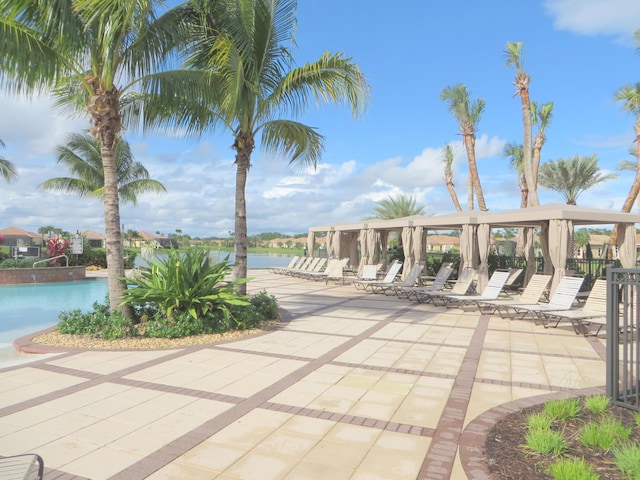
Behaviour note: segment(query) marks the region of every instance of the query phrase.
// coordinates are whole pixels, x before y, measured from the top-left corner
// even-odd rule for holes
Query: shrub
[[[131,337],[138,335],[138,331],[129,319],[125,318],[121,311],[111,313],[107,301],[103,304],[94,301],[93,310],[87,313],[82,313],[79,308],[68,313],[62,312],[59,316],[58,331],[64,334],[89,335],[98,338],[102,338],[111,340],[115,339]]]
[[[554,480],[597,480],[600,478],[591,466],[582,459],[563,459],[549,466],[548,473],[552,476]]]
[[[230,306],[248,305],[247,297],[237,294],[234,289],[237,284],[245,282],[249,280],[226,281],[225,277],[232,271],[227,256],[223,262],[212,263],[208,250],[192,248],[182,254],[175,250],[169,250],[166,258],[153,260],[148,267],[141,268],[136,276],[126,279],[130,286],[124,293],[123,304],[134,306],[154,305],[167,319],[174,320],[186,312],[194,319],[203,318],[210,312],[218,311],[228,318]]]
[[[552,454],[556,456],[559,456],[563,454],[567,448],[567,444],[564,439],[562,432],[558,432],[553,430],[541,429],[531,431],[526,434],[525,438],[526,444],[522,447],[531,452],[542,454]]]
[[[548,402],[544,406],[544,412],[545,412],[554,418],[561,420],[565,420],[574,417],[581,411],[580,400],[574,397],[575,398],[569,398],[562,400],[556,400]]]
[[[615,446],[619,441],[628,439],[631,434],[632,429],[623,426],[619,420],[611,418],[605,417],[596,423],[594,422],[588,424],[583,427],[580,433],[580,441],[583,445],[591,447],[598,447],[604,450],[608,450]]]
[[[636,479],[640,478],[640,446],[634,443],[625,443],[613,448],[613,452],[616,466],[630,479]]]
[[[610,403],[610,399],[607,395],[603,394],[599,394],[597,395],[593,395],[585,398],[584,403],[585,407],[590,411],[595,414],[601,414],[605,412]]]

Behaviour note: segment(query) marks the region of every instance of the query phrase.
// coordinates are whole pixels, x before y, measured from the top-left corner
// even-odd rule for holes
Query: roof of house
[[[4,235],[17,236],[24,236],[34,238],[41,238],[38,234],[30,232],[14,226],[11,226],[4,229],[0,230],[0,234]]]

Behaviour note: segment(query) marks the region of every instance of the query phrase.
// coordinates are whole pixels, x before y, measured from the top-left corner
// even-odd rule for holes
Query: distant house
[[[105,248],[105,235],[101,233],[90,230],[85,230],[79,233],[89,242],[90,247],[95,248]]]
[[[131,239],[131,246],[135,248],[140,248],[143,244],[147,244],[151,243],[157,248],[177,248],[178,244],[176,240],[172,238],[166,237],[161,236],[144,231],[139,231],[139,238]]]
[[[433,235],[428,235],[426,241],[426,251],[430,253],[437,252],[441,253],[445,253],[449,252],[454,249],[459,252],[460,246],[460,238],[453,236],[438,234]]]
[[[33,233],[14,226],[12,226],[4,229],[0,230],[0,234],[4,236],[4,245],[13,246],[19,246],[42,245],[42,239],[39,234]]]

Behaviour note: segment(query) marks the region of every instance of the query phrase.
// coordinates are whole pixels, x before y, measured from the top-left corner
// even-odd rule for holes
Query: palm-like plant
[[[196,40],[189,64],[193,67],[211,71],[212,92],[218,96],[209,103],[210,110],[206,118],[198,116],[194,122],[199,122],[203,130],[224,125],[234,136],[236,175],[235,223],[235,262],[233,278],[238,280],[247,276],[247,212],[245,194],[247,176],[251,163],[251,156],[257,141],[268,151],[283,155],[291,165],[315,167],[322,150],[324,138],[312,127],[286,118],[303,113],[310,103],[347,103],[355,115],[362,112],[368,97],[368,85],[358,66],[349,58],[337,53],[325,53],[317,61],[295,68],[291,51],[285,42],[292,40],[296,21],[295,13],[297,5],[296,0],[222,0],[217,2],[200,2],[203,37]],[[246,293],[246,284],[240,284],[240,293]]]
[[[8,182],[14,181],[17,177],[17,171],[12,163],[4,158],[0,157],[0,177],[4,178]],[[0,139],[0,147],[4,147],[6,145]]]
[[[0,42],[3,52],[0,62],[0,79],[8,90],[19,94],[42,90],[53,90],[57,105],[89,116],[92,127],[91,133],[99,140],[104,177],[104,210],[110,305],[112,310],[121,309],[120,299],[125,288],[123,251],[119,208],[117,146],[123,123],[123,113],[144,115],[145,109],[137,105],[142,93],[165,94],[168,99],[176,98],[176,91],[187,90],[199,99],[196,82],[189,83],[185,72],[164,73],[167,56],[177,44],[189,37],[189,7],[178,6],[157,19],[156,8],[161,3],[157,0],[27,0],[20,2],[13,0],[0,0]]]
[[[539,168],[541,156],[541,150],[546,141],[546,129],[551,121],[554,103],[550,102],[540,105],[535,102],[531,102],[532,124],[538,126],[538,130],[535,135],[533,143],[532,160],[533,180],[537,189]]]
[[[466,86],[461,83],[453,87],[448,86],[443,89],[440,94],[440,100],[448,102],[449,110],[458,122],[461,133],[463,137],[468,160],[470,181],[468,191],[468,210],[474,210],[474,199],[473,195],[474,191],[478,202],[478,207],[483,211],[487,210],[484,198],[476,162],[475,153],[475,135],[480,118],[485,106],[485,99],[478,99],[472,102],[470,98],[471,93]]]
[[[508,42],[506,46],[505,55],[506,66],[514,65],[516,69],[516,76],[514,82],[516,89],[516,95],[520,96],[521,102],[523,125],[523,157],[524,173],[528,188],[528,206],[535,206],[539,205],[533,166],[532,161],[532,121],[531,104],[529,94],[530,75],[523,70],[523,63],[522,42]]]
[[[444,147],[443,153],[444,173],[443,178],[453,202],[457,212],[461,212],[462,210],[454,187],[453,178],[452,166],[454,158],[453,151],[452,147],[449,144]]]
[[[568,159],[559,159],[555,162],[551,161],[545,163],[541,166],[539,181],[540,185],[558,192],[563,196],[567,204],[571,205],[575,205],[579,195],[588,189],[598,184],[617,177],[617,174],[612,173],[608,174],[603,174],[597,165],[598,159],[597,154],[586,157],[577,155]]]
[[[104,171],[102,164],[100,142],[92,136],[87,134],[71,134],[67,145],[57,147],[58,157],[58,163],[63,164],[76,177],[59,177],[50,179],[40,184],[39,188],[52,191],[64,191],[82,196],[93,196],[104,199]],[[152,192],[162,192],[166,191],[165,187],[158,181],[149,178],[149,172],[142,164],[134,160],[129,144],[123,139],[119,137],[116,147],[116,158],[118,191],[121,203],[137,204],[137,194]]]
[[[526,208],[528,201],[528,190],[526,180],[524,174],[523,150],[521,145],[511,142],[504,146],[503,155],[510,158],[510,167],[517,173],[519,186],[521,191],[521,201],[520,208]]]
[[[386,220],[424,214],[425,205],[416,205],[416,197],[400,194],[393,197],[391,196],[377,202],[378,206],[374,210],[375,215],[367,218],[374,219],[379,219]]]

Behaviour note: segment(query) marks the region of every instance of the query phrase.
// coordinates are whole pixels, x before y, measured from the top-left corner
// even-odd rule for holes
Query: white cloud
[[[544,5],[546,10],[554,19],[554,28],[584,35],[598,35],[603,34],[616,36],[626,43],[630,42],[634,31],[640,27],[639,21],[640,17],[640,3],[636,0],[547,0]]]

